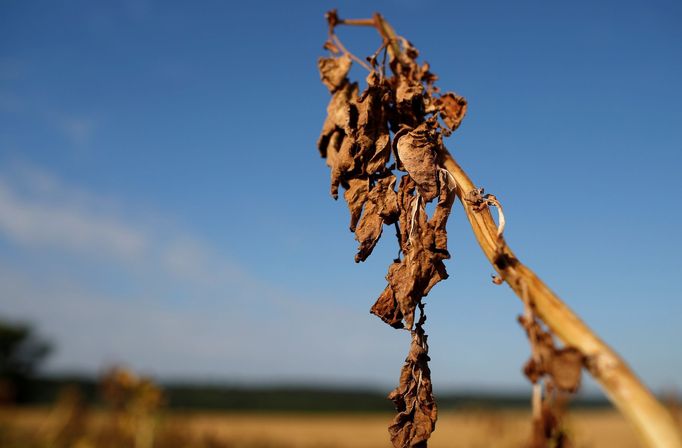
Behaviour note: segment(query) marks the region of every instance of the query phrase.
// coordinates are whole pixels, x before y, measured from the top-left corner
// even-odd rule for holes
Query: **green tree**
[[[9,403],[25,402],[28,397],[31,382],[42,363],[52,350],[52,346],[46,341],[36,335],[34,330],[29,324],[11,322],[0,319],[0,402]]]

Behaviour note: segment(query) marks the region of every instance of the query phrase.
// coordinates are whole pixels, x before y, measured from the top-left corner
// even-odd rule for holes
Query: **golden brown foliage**
[[[545,330],[528,307],[524,316],[520,316],[518,320],[526,331],[531,347],[532,355],[524,367],[524,373],[534,385],[534,393],[540,395],[534,398],[533,429],[530,444],[531,448],[542,448],[550,446],[558,448],[570,448],[571,444],[564,427],[564,417],[566,405],[570,395],[576,392],[580,386],[584,357],[579,351],[572,347],[557,348],[551,333]]]
[[[428,64],[416,61],[419,53],[408,40],[387,38],[377,53],[369,57],[367,88],[360,94],[358,84],[347,79],[353,61],[359,59],[347,51],[334,32],[341,21],[333,10],[328,14],[329,38],[324,47],[332,54],[317,61],[321,79],[332,95],[317,148],[331,170],[331,195],[337,199],[339,186],[345,189],[344,197],[350,212],[350,228],[359,244],[355,262],[364,261],[372,252],[382,234],[384,225],[395,225],[401,256],[390,265],[386,277],[388,284],[371,308],[371,312],[393,327],[412,331],[412,345],[397,388],[388,397],[395,402],[398,414],[389,428],[394,447],[425,446],[437,420],[437,409],[431,386],[428,351],[423,326],[425,320],[423,299],[438,282],[448,277],[443,261],[449,258],[446,226],[457,188],[451,174],[442,166],[443,140],[459,127],[467,109],[467,100],[451,92],[441,94],[435,83],[437,76],[432,73]],[[526,373],[534,384],[546,376],[545,399],[538,404],[533,442],[534,446],[544,446],[551,439],[556,442],[560,424],[558,402],[549,391],[576,392],[583,362],[581,353],[571,348],[555,349],[551,333],[543,331],[533,315],[521,321],[529,333],[534,355],[526,367]],[[484,195],[481,188],[469,192],[466,199],[479,212],[489,205],[501,207],[494,195]],[[425,205],[438,198],[433,216],[428,216]],[[505,219],[500,211],[500,225],[497,237],[501,242]],[[422,315],[415,327],[414,322],[417,307]],[[383,62],[378,63],[380,51],[384,52]],[[386,56],[391,74],[387,75]],[[374,22],[380,31],[384,25]]]
[[[428,352],[423,326],[425,320],[423,299],[435,284],[448,277],[443,260],[448,259],[446,225],[455,196],[455,185],[438,161],[443,135],[448,135],[458,127],[466,111],[466,101],[453,93],[440,94],[434,83],[437,78],[430,71],[428,64],[417,62],[418,52],[409,41],[385,42],[376,54],[368,58],[369,65],[362,63],[369,71],[364,92],[358,94],[359,86],[348,79],[352,60],[360,61],[347,51],[333,31],[341,21],[333,10],[327,15],[330,33],[325,47],[332,54],[318,62],[321,79],[332,95],[318,144],[318,149],[330,168],[332,196],[337,199],[340,185],[345,189],[344,197],[350,212],[350,228],[359,244],[355,262],[364,261],[372,252],[382,234],[384,225],[395,225],[401,256],[390,265],[386,279],[388,283],[370,311],[393,327],[411,330],[413,342],[397,388],[390,396],[399,413],[390,428],[391,438],[395,447],[424,446],[435,426],[437,411],[431,387]],[[437,204],[431,217],[427,216],[426,205],[436,199]],[[415,310],[420,308],[421,318],[415,327]],[[388,55],[391,76],[387,75],[386,60]],[[396,45],[402,50],[398,53],[391,49]],[[378,57],[383,50],[384,54],[381,64]]]
[[[389,428],[389,432],[394,446],[401,447],[411,446],[416,447],[426,446],[427,441],[435,428],[435,424],[437,417],[437,407],[433,396],[430,375],[427,337],[424,333],[423,326],[426,318],[423,312],[423,305],[420,305],[421,317],[412,334],[412,341],[409,353],[401,370],[399,386],[388,396],[394,403],[398,412]]]

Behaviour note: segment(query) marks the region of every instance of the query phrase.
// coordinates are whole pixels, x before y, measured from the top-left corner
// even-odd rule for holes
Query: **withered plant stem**
[[[585,358],[587,369],[598,382],[613,403],[633,425],[645,446],[653,448],[682,448],[682,435],[675,419],[638,378],[623,360],[606,344],[528,268],[517,259],[502,237],[498,236],[498,228],[487,206],[480,210],[466,200],[467,195],[476,189],[475,185],[444,147],[440,155],[442,166],[453,176],[457,186],[457,193],[479,245],[494,268],[500,276],[522,300],[526,293],[534,312],[563,343],[580,351]],[[390,56],[402,63],[402,51],[397,33],[377,12],[372,19],[338,19],[338,25],[374,26],[387,44]]]
[[[600,384],[610,399],[635,427],[643,443],[649,447],[682,448],[682,439],[676,422],[668,411],[643,384],[621,358],[605,343],[537,277],[535,273],[520,262],[502,239],[502,246],[498,245],[497,226],[488,208],[478,211],[465,199],[467,193],[476,188],[468,176],[445,149],[442,155],[444,167],[454,176],[458,187],[457,194],[480,246],[488,259],[500,276],[521,299],[526,287],[528,298],[536,315],[568,346],[578,349],[585,356],[587,369]]]
[[[340,19],[338,23],[339,24],[345,25],[360,26],[368,26],[373,27],[377,25],[373,19]]]

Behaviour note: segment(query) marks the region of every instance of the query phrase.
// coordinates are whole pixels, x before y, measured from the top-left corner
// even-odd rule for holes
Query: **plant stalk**
[[[585,357],[587,369],[599,383],[609,398],[633,425],[645,446],[653,448],[682,448],[682,438],[678,425],[670,413],[643,384],[623,360],[573,313],[533,272],[519,261],[503,240],[497,238],[497,226],[488,207],[478,212],[467,200],[467,194],[477,188],[445,148],[442,157],[443,166],[453,175],[457,184],[457,195],[463,206],[470,224],[480,246],[493,267],[518,296],[522,298],[524,282],[527,288],[526,292],[536,314],[565,345],[578,349]]]

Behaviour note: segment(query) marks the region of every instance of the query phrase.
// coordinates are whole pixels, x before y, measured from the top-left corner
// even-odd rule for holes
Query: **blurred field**
[[[204,447],[208,448],[229,447],[255,448],[280,447],[340,448],[345,447],[390,447],[386,427],[391,418],[388,414],[252,414],[191,412],[165,412],[146,424],[152,431],[146,431],[146,438],[133,438],[123,445],[120,440],[115,444],[107,444],[105,428],[109,417],[103,412],[91,411],[86,421],[60,416],[58,411],[38,408],[0,410],[0,447],[23,447],[66,446],[81,448],[108,446]],[[433,448],[444,447],[523,447],[529,431],[529,414],[523,411],[483,410],[442,413],[429,446]],[[632,431],[621,416],[610,410],[573,411],[568,420],[568,428],[574,439],[576,448],[600,447],[613,447],[626,448],[639,446]],[[57,435],[65,426],[72,425],[66,430],[74,433],[60,441]],[[99,439],[89,434],[100,433]],[[51,443],[44,442],[52,436]]]
[[[214,432],[219,438],[270,443],[274,446],[311,447],[389,447],[387,428],[391,415],[262,416],[228,415],[204,416],[193,416],[184,420],[189,428],[200,433]],[[529,431],[529,414],[518,411],[482,411],[447,413],[440,416],[436,430],[430,442],[430,447],[522,447]],[[577,447],[637,447],[633,433],[620,416],[610,410],[577,413],[569,423],[574,432]]]

